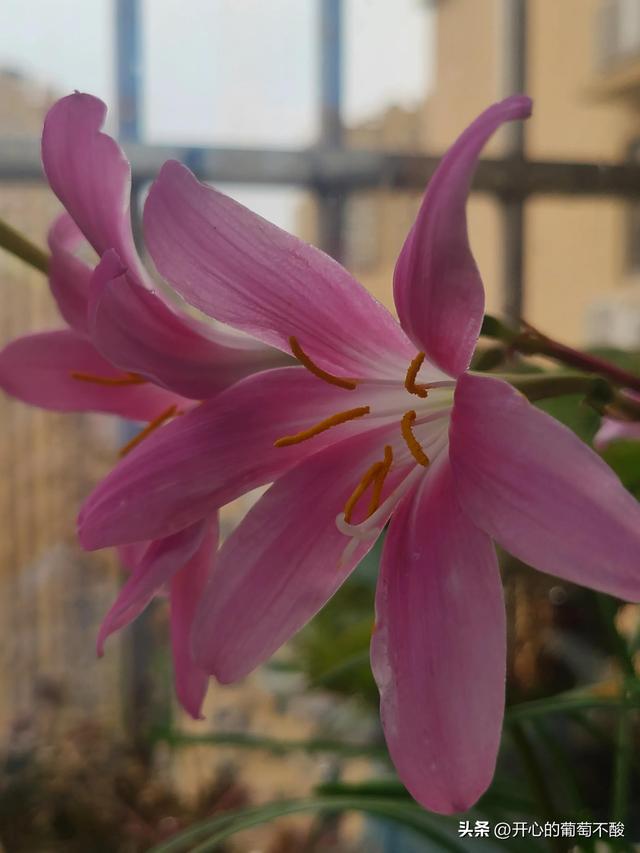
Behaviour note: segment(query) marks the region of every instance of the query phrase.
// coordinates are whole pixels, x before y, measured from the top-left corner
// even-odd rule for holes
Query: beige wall
[[[534,99],[534,115],[527,125],[527,150],[529,157],[542,159],[621,160],[631,139],[640,133],[640,111],[634,101],[603,94],[603,74],[596,71],[595,49],[598,0],[529,0],[527,89]],[[543,197],[530,200],[526,210],[525,314],[531,322],[571,342],[580,342],[585,334],[585,316],[594,299],[627,283],[625,268],[626,210],[624,203],[610,199]],[[426,148],[442,151],[462,128],[488,103],[505,95],[501,54],[503,36],[502,17],[507,0],[442,0],[437,4],[435,89],[427,104],[424,126]],[[488,310],[496,310],[502,302],[500,213],[490,201],[474,197],[469,204],[470,237],[486,284]],[[486,151],[492,155],[500,151],[499,137]]]

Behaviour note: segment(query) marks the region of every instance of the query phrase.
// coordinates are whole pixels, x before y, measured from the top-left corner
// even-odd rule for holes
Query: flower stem
[[[34,244],[26,237],[0,218],[0,246],[9,252],[45,274],[48,273],[50,260],[49,255],[42,249]]]
[[[632,651],[616,626],[617,605],[613,598],[598,592],[596,598],[601,619],[611,651],[616,657],[624,678],[622,702],[619,707],[616,739],[615,760],[613,772],[611,808],[613,821],[619,821],[624,823],[629,803],[629,789],[633,755],[631,711],[633,707],[633,695],[630,688],[636,679],[636,675]]]
[[[495,374],[515,387],[531,401],[572,394],[581,394],[594,395],[608,400],[611,396],[611,392],[605,380],[589,375],[568,372],[552,374],[548,373],[521,374]]]
[[[530,787],[540,806],[540,817],[549,822],[556,822],[558,817],[543,769],[538,762],[535,752],[524,727],[521,723],[514,723],[509,727],[513,742],[517,748],[522,765],[528,777]],[[564,846],[561,839],[549,839],[551,848],[558,851],[564,851]]]
[[[513,352],[518,352],[525,355],[542,355],[584,372],[599,375],[606,378],[614,385],[640,391],[640,377],[592,354],[582,352],[552,339],[540,332],[525,321],[521,321],[522,330],[514,330],[489,314],[483,323],[482,334],[488,337],[500,340]]]
[[[631,736],[632,732],[630,712],[626,701],[619,711],[616,741],[615,762],[613,778],[612,811],[612,821],[625,823],[629,800],[629,789],[633,748]]]

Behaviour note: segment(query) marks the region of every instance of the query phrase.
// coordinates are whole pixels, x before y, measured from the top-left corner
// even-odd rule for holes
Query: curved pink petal
[[[336,520],[363,475],[374,462],[382,458],[385,442],[397,432],[397,427],[387,427],[351,437],[315,454],[280,478],[262,497],[228,538],[219,553],[213,582],[205,593],[195,624],[193,644],[196,660],[220,681],[225,683],[239,680],[268,658],[318,611],[335,592],[375,542],[375,538],[362,541],[351,555],[344,553],[351,540],[337,529]]]
[[[172,576],[189,562],[203,542],[206,531],[205,522],[199,522],[175,534],[152,542],[122,588],[116,600],[105,617],[99,631],[97,642],[97,651],[99,656],[103,655],[105,641],[111,634],[132,622],[144,610],[155,595]]]
[[[87,264],[74,255],[75,249],[84,238],[70,216],[66,213],[59,216],[49,230],[48,242],[51,253],[49,272],[49,284],[61,315],[71,328],[82,334],[87,334],[87,317],[89,285],[93,271]]]
[[[304,369],[292,367],[268,371],[248,378],[157,431],[120,462],[86,501],[79,516],[79,535],[84,548],[92,549],[157,537],[180,529],[257,486],[270,482],[307,456],[340,439],[367,428],[367,418],[360,418],[326,431],[309,440],[287,447],[275,447],[273,442],[286,435],[293,435],[338,412],[371,403],[376,397],[371,386],[348,391],[323,383]]]
[[[516,557],[547,573],[629,600],[640,600],[640,504],[626,491],[611,469],[567,428],[533,406],[509,384],[489,376],[465,375],[458,381],[450,435],[450,455],[460,502],[473,521]]]
[[[394,319],[347,271],[325,254],[276,227],[218,191],[199,182],[185,167],[175,162],[165,163],[147,198],[144,216],[145,240],[159,273],[189,302],[219,320],[240,329],[273,346],[290,353],[289,337],[295,336],[304,350],[325,369],[357,377],[374,375],[398,377],[398,370],[404,371],[415,351]]]
[[[89,411],[113,413],[132,420],[152,420],[169,406],[182,403],[184,399],[150,384],[112,386],[76,379],[71,375],[76,372],[107,378],[116,378],[124,375],[103,358],[86,338],[69,329],[33,334],[15,339],[0,351],[0,387],[8,394],[32,405],[56,411]]]
[[[424,350],[428,358],[450,375],[457,376],[468,367],[482,323],[484,307],[484,292],[482,282],[469,245],[465,209],[470,183],[480,152],[493,133],[505,122],[527,118],[531,112],[531,100],[524,96],[513,96],[486,109],[462,134],[443,158],[429,183],[419,213],[399,256],[394,275],[394,298],[401,324],[418,349]]]
[[[210,328],[187,316],[179,314],[158,294],[142,286],[123,267],[116,253],[108,250],[103,256],[92,277],[90,290],[89,322],[91,339],[105,357],[124,370],[138,373],[175,392],[194,399],[206,399],[250,374],[283,363],[284,357],[280,352],[238,334]]]
[[[99,255],[109,248],[115,249],[129,268],[143,274],[132,236],[130,217],[130,166],[123,152],[113,138],[101,132],[107,109],[103,102],[92,96],[77,92],[57,101],[49,111],[45,120],[42,141],[42,161],[49,184],[77,225]]]
[[[422,480],[416,491],[406,496],[392,518],[384,545],[376,598],[376,619],[371,648],[372,668],[380,691],[382,722],[390,754],[403,783],[420,804],[432,811],[447,814],[467,810],[491,783],[500,739],[504,705],[506,646],[505,612],[499,571],[492,542],[460,509],[454,491],[447,457]]]
[[[201,709],[208,683],[209,677],[194,661],[191,649],[191,631],[195,614],[207,582],[211,576],[218,542],[218,523],[216,514],[207,524],[205,534],[198,549],[186,564],[174,574],[170,581],[170,618],[172,651],[174,670],[175,689],[179,700],[184,709],[195,719],[202,719]]]

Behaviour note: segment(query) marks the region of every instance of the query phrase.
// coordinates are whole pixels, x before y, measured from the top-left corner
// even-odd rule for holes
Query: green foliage
[[[377,707],[378,696],[369,665],[369,646],[374,617],[374,605],[375,585],[382,544],[382,537],[353,574],[331,600],[293,641],[293,649],[297,666],[305,674],[309,687],[321,687],[349,697],[356,697],[372,707]]]
[[[536,406],[570,428],[585,442],[591,444],[600,424],[600,415],[584,402],[584,395],[578,394],[572,394],[536,401]]]
[[[329,795],[319,794],[306,799],[284,801],[257,808],[240,810],[193,826],[170,841],[152,848],[151,853],[206,853],[216,850],[221,842],[244,830],[286,815],[304,812],[329,813],[343,811],[361,811],[373,817],[390,821],[410,830],[418,837],[431,843],[425,849],[463,853],[468,849],[465,841],[457,836],[458,819],[442,817],[430,814],[412,801],[396,796],[383,796],[367,792],[354,793],[345,785],[342,792]],[[474,841],[474,850],[540,851],[546,848],[527,839],[517,839],[512,842]],[[478,817],[482,816],[482,812],[475,812]]]
[[[623,350],[611,347],[601,347],[587,350],[588,353],[592,354],[636,375],[640,375],[640,351],[631,351]]]
[[[640,442],[636,441],[619,440],[611,443],[601,454],[605,460],[616,473],[626,487],[636,498],[640,498]]]

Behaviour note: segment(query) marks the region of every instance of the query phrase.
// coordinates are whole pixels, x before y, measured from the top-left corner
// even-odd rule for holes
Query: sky
[[[144,25],[142,51],[143,106],[143,134],[145,141],[181,144],[259,145],[293,148],[312,144],[317,133],[317,33],[318,0],[141,0]],[[0,7],[0,68],[11,68],[48,85],[63,94],[74,89],[94,93],[109,102],[114,102],[113,36],[113,0],[2,0]],[[430,15],[424,0],[344,0],[344,118],[353,124],[395,103],[411,107],[423,100],[431,82]],[[290,190],[268,189],[250,193],[262,213],[286,226],[290,224],[295,198]]]

